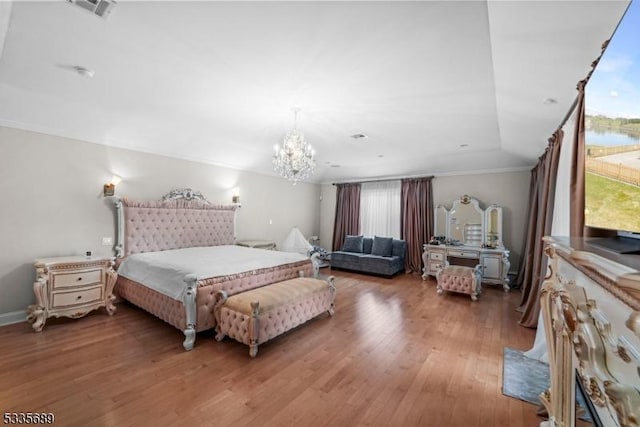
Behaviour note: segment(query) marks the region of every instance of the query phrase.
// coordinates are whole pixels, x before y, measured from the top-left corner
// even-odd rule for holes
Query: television
[[[617,238],[597,239],[589,242],[620,253],[640,253],[640,0],[634,0],[630,4],[588,82],[585,89],[585,225],[589,227],[617,231]]]

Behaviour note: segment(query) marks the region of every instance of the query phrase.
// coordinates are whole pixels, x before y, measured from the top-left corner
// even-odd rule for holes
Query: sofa
[[[376,236],[372,237],[356,236],[347,235],[341,250],[332,252],[331,255],[331,268],[350,270],[390,277],[399,272],[404,270],[406,251],[406,242],[402,240]]]

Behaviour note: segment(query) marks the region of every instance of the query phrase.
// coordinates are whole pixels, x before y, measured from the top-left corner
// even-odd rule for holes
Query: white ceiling
[[[317,169],[310,181],[321,182],[532,167],[576,97],[575,83],[585,77],[604,40],[611,36],[629,1],[583,1],[269,2],[158,2],[120,1],[106,21],[64,0],[53,1],[0,3],[0,79],[0,124],[83,140],[273,175],[271,160],[273,148],[293,125],[292,106],[301,107],[297,125],[317,151]],[[84,78],[71,70],[74,65],[95,70],[94,78]],[[348,136],[362,132],[370,138],[356,141]],[[554,98],[558,103],[544,104],[546,98]]]

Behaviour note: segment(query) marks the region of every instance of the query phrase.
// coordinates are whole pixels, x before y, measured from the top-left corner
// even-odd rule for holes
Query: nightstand
[[[113,289],[118,275],[113,268],[114,259],[110,257],[93,257],[89,258],[77,256],[75,257],[59,257],[35,260],[36,279],[33,288],[36,300],[36,304],[29,306],[27,320],[32,323],[33,329],[37,332],[41,331],[49,317],[65,317],[76,318],[81,317],[98,308],[104,307],[110,316],[115,312]]]

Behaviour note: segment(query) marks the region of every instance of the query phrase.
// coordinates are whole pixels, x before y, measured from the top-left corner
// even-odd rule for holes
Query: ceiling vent
[[[116,4],[116,0],[67,0],[68,2],[76,5],[98,16],[106,19],[110,14],[112,10]]]

